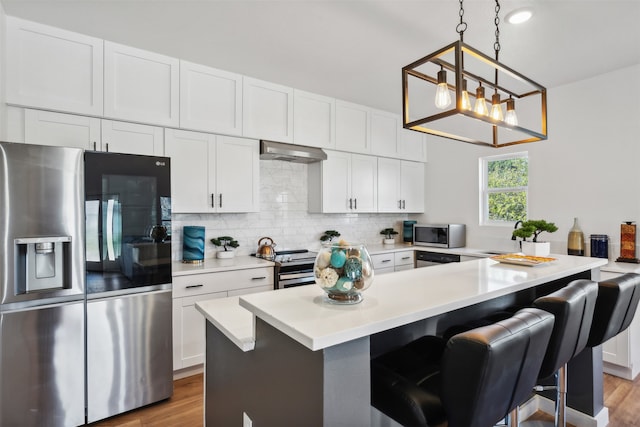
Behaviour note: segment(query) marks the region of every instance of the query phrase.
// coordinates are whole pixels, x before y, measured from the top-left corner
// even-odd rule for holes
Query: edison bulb
[[[484,91],[484,87],[480,86],[477,88],[476,95],[476,100],[474,110],[477,114],[483,115],[487,116],[489,112],[487,106]]]
[[[504,120],[503,119],[503,114],[500,101],[500,95],[496,92],[492,97],[492,105],[491,109],[490,116],[493,120],[500,121]]]
[[[463,80],[461,100],[461,108],[464,110],[471,110],[471,103],[468,91],[467,90],[467,81]]]
[[[446,80],[446,71],[442,70],[437,73],[438,81],[435,98],[435,103],[436,107],[440,109],[444,109],[448,107],[451,103],[451,98]]]
[[[506,123],[513,126],[517,126],[518,124],[518,120],[517,115],[515,111],[515,101],[511,98],[510,97],[507,101],[507,111],[505,117],[505,123]]]

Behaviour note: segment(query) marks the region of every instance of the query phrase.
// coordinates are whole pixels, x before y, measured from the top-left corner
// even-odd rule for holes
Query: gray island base
[[[207,426],[242,426],[247,425],[275,427],[290,426],[386,426],[395,425],[370,406],[369,362],[371,358],[426,334],[440,334],[450,326],[482,317],[497,310],[526,305],[537,297],[551,292],[578,278],[599,279],[599,268],[607,262],[602,259],[553,255],[557,261],[535,268],[502,264],[486,259],[399,272],[376,277],[374,284],[364,293],[364,302],[351,306],[338,306],[327,304],[319,287],[309,286],[196,303],[198,310],[207,318],[205,380],[205,421]],[[601,348],[587,349],[570,363],[568,370],[569,387],[568,392],[569,422],[586,426],[605,426],[608,421],[608,409],[603,405]],[[549,400],[536,396],[525,407],[547,410]]]

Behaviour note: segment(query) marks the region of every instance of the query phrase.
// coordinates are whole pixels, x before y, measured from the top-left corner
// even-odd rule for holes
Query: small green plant
[[[223,247],[225,251],[229,251],[235,248],[239,247],[239,243],[232,237],[228,236],[220,236],[222,237],[213,238],[210,240],[212,244],[216,246],[217,247]]]
[[[323,242],[327,242],[329,243],[333,241],[333,239],[338,237],[341,235],[338,231],[334,230],[328,230],[324,232],[324,234],[319,239]]]
[[[512,235],[515,237],[519,237],[525,240],[533,236],[532,242],[537,242],[538,236],[543,232],[553,233],[559,229],[554,223],[549,223],[544,220],[529,220],[522,223],[521,227],[513,231]]]
[[[398,234],[399,233],[392,228],[386,228],[381,231],[380,230],[380,234],[385,236],[386,239],[393,239],[393,236]]]

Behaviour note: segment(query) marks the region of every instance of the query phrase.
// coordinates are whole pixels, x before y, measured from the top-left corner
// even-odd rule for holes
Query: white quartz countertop
[[[359,304],[347,306],[334,305],[325,302],[325,294],[319,286],[304,286],[241,296],[238,300],[239,305],[310,349],[315,351],[454,310],[574,274],[603,266],[608,262],[604,259],[558,255],[553,254],[557,261],[543,265],[531,267],[502,264],[487,258],[460,263],[445,264],[428,268],[409,270],[376,276],[371,287],[364,292],[364,300]],[[225,318],[224,309],[208,310],[205,303],[197,303],[198,309],[214,324],[230,324]],[[238,314],[236,300],[228,299],[218,300],[217,304],[226,305],[230,312]],[[234,342],[251,339],[245,334],[235,338]],[[245,325],[238,329],[248,330]]]
[[[249,351],[254,349],[255,345],[255,322],[252,313],[241,307],[238,303],[238,296],[202,301],[196,303],[196,309],[200,312],[228,338],[238,346],[242,351]]]
[[[183,263],[179,261],[172,262],[172,276],[180,276],[194,274],[214,273],[217,272],[235,270],[274,266],[274,262],[252,256],[237,256],[228,259],[206,258],[202,264],[195,264]]]

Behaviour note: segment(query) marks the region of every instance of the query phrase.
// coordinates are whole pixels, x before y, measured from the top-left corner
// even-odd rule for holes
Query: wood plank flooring
[[[174,395],[168,400],[99,422],[91,424],[92,427],[203,427],[203,375],[199,374],[174,381]],[[604,390],[605,404],[609,409],[609,427],[640,427],[640,376],[633,382],[605,374],[604,379]],[[536,414],[536,418],[544,419],[549,417]]]

